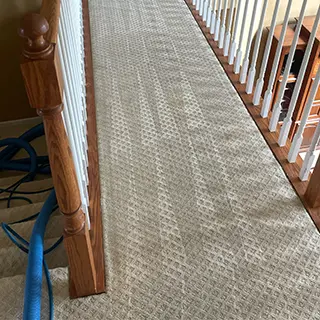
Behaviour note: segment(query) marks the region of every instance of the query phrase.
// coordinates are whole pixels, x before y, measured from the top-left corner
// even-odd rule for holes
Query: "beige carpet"
[[[66,268],[52,270],[55,298],[56,319],[106,319],[110,320],[175,319],[193,320],[214,319],[236,320],[249,319],[301,320],[320,319],[320,243],[319,234],[251,119],[197,26],[183,0],[90,0],[97,105],[101,177],[102,181],[105,245],[108,279],[108,294],[70,301],[68,297]],[[22,276],[1,280],[0,311],[2,319],[21,319]]]

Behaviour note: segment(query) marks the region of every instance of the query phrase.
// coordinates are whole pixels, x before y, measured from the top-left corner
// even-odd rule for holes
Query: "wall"
[[[306,16],[315,15],[316,15],[317,10],[319,5],[319,2],[314,0],[309,0],[306,9]],[[293,18],[299,16],[300,11],[303,1],[304,0],[293,0],[290,16]],[[268,8],[267,10],[265,22],[265,26],[270,26],[273,12],[276,0],[269,0]],[[280,1],[280,6],[278,16],[277,23],[280,24],[282,23],[284,18],[287,2],[288,1]]]
[[[21,38],[18,36],[17,31],[20,20],[24,14],[30,11],[37,12],[40,7],[41,0],[2,0],[0,4],[0,41],[1,45],[0,56],[1,65],[0,82],[0,94],[1,102],[0,122],[5,121],[32,117],[36,116],[36,112],[30,108],[23,83],[19,65],[21,49]]]

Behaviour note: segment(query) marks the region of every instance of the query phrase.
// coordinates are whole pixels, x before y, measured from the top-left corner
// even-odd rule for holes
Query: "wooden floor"
[[[276,133],[271,133],[268,128],[268,118],[261,118],[260,113],[262,103],[258,106],[254,106],[252,102],[253,96],[252,94],[246,94],[245,89],[246,85],[239,82],[239,75],[234,74],[233,70],[233,66],[228,64],[228,58],[223,56],[223,49],[219,49],[217,43],[213,39],[213,35],[210,34],[210,29],[206,27],[206,25],[193,4],[192,6],[192,0],[185,0],[192,14],[197,22],[208,42],[213,51],[220,62],[230,80],[239,94],[246,108],[259,129],[264,138],[268,144],[274,155],[282,167],[285,173],[305,207],[319,231],[320,231],[320,208],[311,208],[308,204],[305,198],[305,193],[308,185],[308,181],[303,182],[299,178],[299,174],[302,163],[301,157],[299,155],[296,163],[289,163],[286,158],[290,148],[290,142],[288,141],[285,147],[279,147],[277,143],[280,126],[278,126]]]

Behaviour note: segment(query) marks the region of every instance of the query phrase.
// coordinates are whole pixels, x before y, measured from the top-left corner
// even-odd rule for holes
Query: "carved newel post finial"
[[[43,36],[49,31],[49,25],[47,21],[44,17],[39,14],[35,13],[30,13],[25,16],[21,22],[19,30],[19,35],[26,39],[24,47],[23,55],[27,58],[32,59],[39,59],[44,58],[50,54],[53,50],[53,45],[46,40]]]

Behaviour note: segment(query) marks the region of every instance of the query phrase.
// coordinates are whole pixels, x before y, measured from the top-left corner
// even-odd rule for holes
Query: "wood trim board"
[[[97,278],[97,286],[96,290],[98,294],[106,291],[106,284],[105,267],[103,241],[103,228],[102,221],[101,198],[101,191],[99,167],[99,161],[97,137],[96,106],[95,104],[94,81],[93,73],[92,52],[91,42],[90,23],[88,0],[82,0],[83,12],[84,40],[85,62],[86,84],[87,123],[88,156],[88,161],[89,165],[88,169],[89,183],[88,189],[89,197],[89,211],[91,226],[90,233]]]

